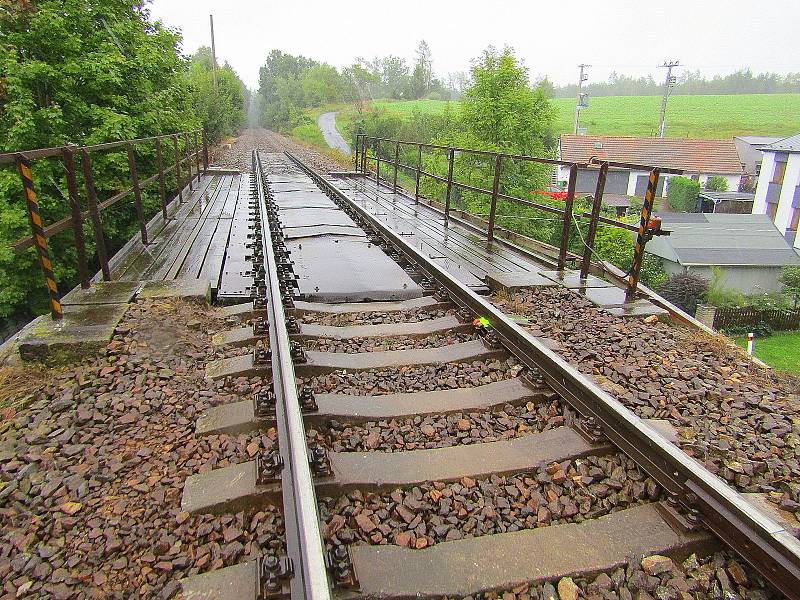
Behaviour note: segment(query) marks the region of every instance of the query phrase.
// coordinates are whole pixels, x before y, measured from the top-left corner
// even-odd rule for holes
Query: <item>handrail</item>
[[[142,204],[142,190],[158,181],[162,215],[166,220],[168,204],[164,176],[175,170],[176,176],[177,198],[183,199],[182,189],[187,183],[190,191],[195,177],[200,181],[201,171],[200,164],[202,156],[203,171],[208,170],[208,146],[205,134],[201,129],[83,146],[72,144],[55,147],[0,154],[0,165],[16,164],[23,184],[32,235],[23,237],[11,244],[18,253],[35,246],[50,296],[52,317],[57,320],[63,316],[57,284],[54,277],[48,243],[49,238],[71,227],[73,231],[81,286],[86,289],[90,286],[83,228],[87,216],[91,222],[99,261],[104,280],[111,279],[100,215],[102,211],[133,195],[142,244],[148,245],[146,216]],[[42,222],[32,172],[32,160],[60,157],[65,173],[69,197],[70,215],[46,226]],[[121,149],[126,151],[131,185],[107,198],[98,202],[90,153]],[[135,146],[154,141],[158,172],[140,180],[137,166]],[[88,210],[81,210],[78,194],[75,158],[77,154],[81,159]],[[175,163],[165,168],[162,140],[172,140],[174,144]],[[181,176],[181,167],[184,163],[188,169],[186,177]],[[200,134],[202,147],[197,139]]]
[[[416,176],[415,202],[419,201],[420,178],[425,177],[446,185],[444,216],[445,227],[449,224],[450,207],[453,188],[491,196],[487,233],[488,243],[493,242],[496,225],[497,200],[501,199],[523,206],[560,216],[562,221],[557,268],[563,271],[568,257],[570,233],[573,220],[588,218],[588,233],[582,240],[583,248],[580,273],[582,278],[587,278],[594,253],[594,244],[598,222],[637,233],[631,270],[627,275],[626,297],[629,301],[635,296],[646,244],[653,235],[669,234],[660,229],[660,224],[650,219],[660,174],[682,174],[682,170],[630,163],[603,160],[592,156],[587,163],[492,151],[379,137],[358,133],[356,137],[355,152],[356,171],[366,174],[369,160],[376,164],[375,181],[379,185],[381,163],[394,167],[394,175],[391,185],[393,193],[398,191],[397,179],[400,168],[411,170]],[[502,193],[499,188],[503,160],[530,162],[555,167],[568,167],[569,174],[563,208],[540,203]],[[638,227],[600,215],[607,172],[611,167],[650,172],[647,191],[644,198]],[[492,190],[454,180],[453,173],[455,156],[462,153],[494,158],[494,182]],[[597,179],[590,213],[573,214],[578,169],[597,169]],[[423,169],[422,156],[423,149],[447,152],[447,178]],[[400,146],[417,148],[417,166],[407,165],[400,160]],[[394,160],[381,158],[381,142],[394,146]],[[370,154],[370,146],[374,146],[374,154]]]

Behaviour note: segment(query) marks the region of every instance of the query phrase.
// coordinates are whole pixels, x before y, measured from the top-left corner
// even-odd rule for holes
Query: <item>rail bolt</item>
[[[295,341],[290,341],[290,355],[293,361],[297,363],[306,363],[308,359],[303,346],[299,342]]]

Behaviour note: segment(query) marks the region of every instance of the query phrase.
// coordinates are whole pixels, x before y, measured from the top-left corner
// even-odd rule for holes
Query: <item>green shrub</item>
[[[657,291],[666,299],[693,316],[698,304],[705,300],[709,287],[709,281],[704,278],[689,274],[683,273],[679,273],[671,276],[658,287]]]
[[[672,177],[669,181],[667,197],[670,204],[675,211],[680,212],[696,212],[697,208],[697,201],[700,190],[700,185],[697,181],[684,177]]]
[[[721,176],[713,176],[708,178],[705,184],[705,190],[712,192],[727,192],[729,188],[727,180]]]

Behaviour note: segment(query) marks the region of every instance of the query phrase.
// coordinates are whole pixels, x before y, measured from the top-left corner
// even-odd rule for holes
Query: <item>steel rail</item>
[[[267,289],[267,305],[273,386],[276,399],[276,425],[278,432],[279,449],[285,465],[281,473],[284,516],[287,551],[293,563],[293,575],[291,581],[291,597],[319,600],[328,600],[331,596],[325,557],[325,548],[321,533],[315,493],[310,466],[304,425],[297,392],[295,373],[290,351],[290,342],[280,290],[280,282],[272,241],[273,234],[267,213],[263,173],[258,153],[254,150],[253,159],[262,229],[261,234],[264,251]]]
[[[288,152],[288,156],[321,186],[358,214],[396,249],[422,268],[426,274],[444,288],[455,303],[487,319],[505,347],[528,367],[539,371],[550,386],[584,417],[592,417],[602,429],[604,435],[638,464],[666,490],[672,499],[683,506],[721,540],[763,575],[774,587],[793,600],[800,600],[800,542],[787,530],[754,506],[725,482],[690,457],[537,339],[510,319],[500,310],[464,285],[386,225],[351,199],[333,183],[325,179]]]

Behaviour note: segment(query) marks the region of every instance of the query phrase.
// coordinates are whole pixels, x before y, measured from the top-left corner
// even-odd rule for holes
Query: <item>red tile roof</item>
[[[586,163],[592,157],[604,160],[633,163],[683,170],[689,174],[694,173],[742,174],[742,166],[733,140],[664,138],[617,136],[581,136],[562,134],[560,138],[561,159],[565,161]]]

